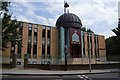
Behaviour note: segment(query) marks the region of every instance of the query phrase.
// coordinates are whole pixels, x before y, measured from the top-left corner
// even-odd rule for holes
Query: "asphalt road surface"
[[[73,75],[59,76],[27,76],[21,75],[23,76],[17,75],[2,75],[2,80],[120,80],[120,73],[107,73],[105,74],[96,74],[82,75]]]

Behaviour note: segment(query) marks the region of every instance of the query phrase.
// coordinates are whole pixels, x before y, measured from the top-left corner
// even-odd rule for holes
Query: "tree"
[[[90,33],[95,33],[90,29],[88,27],[87,32]]]
[[[119,20],[118,27],[112,30],[116,35],[117,36],[114,36],[110,37],[105,40],[106,44],[106,49],[107,55],[109,60],[119,60],[120,54],[120,18]]]
[[[111,36],[113,37],[110,37],[105,40],[106,44],[106,49],[107,55],[116,55],[116,52],[115,54],[117,46],[116,45],[114,41],[115,37],[116,36]]]
[[[115,45],[117,46],[116,51],[117,54],[120,55],[120,18],[119,20],[118,27],[112,30],[116,35],[114,39]]]
[[[87,32],[86,29],[86,27],[82,27],[82,31]]]
[[[2,12],[0,14],[2,17],[0,19],[2,23],[2,50],[6,50],[4,49],[8,48],[8,43],[10,43],[10,42],[14,44],[19,43],[20,42],[19,37],[19,33],[18,29],[20,25],[20,22],[16,22],[18,21],[16,19],[12,20],[11,18],[12,14],[10,13],[9,12],[9,8],[8,8],[10,4],[10,2],[1,2],[3,1],[0,2],[2,6],[0,6]]]
[[[8,8],[8,7],[10,3],[11,2],[4,2],[0,1],[0,9],[5,11],[9,11]]]
[[[87,28],[86,30],[86,27],[82,27],[82,31],[90,33],[94,33],[91,29]]]

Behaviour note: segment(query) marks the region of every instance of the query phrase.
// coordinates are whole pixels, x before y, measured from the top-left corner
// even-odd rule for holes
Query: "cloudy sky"
[[[84,26],[91,29],[97,34],[103,35],[107,38],[111,36],[115,35],[111,30],[117,27],[118,19],[118,1],[120,0],[83,0],[66,0],[70,7],[69,8],[69,12],[72,13],[76,14],[81,20],[83,25]],[[31,22],[32,23],[48,25],[55,26],[56,21],[58,17],[64,13],[64,9],[63,4],[64,6],[64,0],[48,0],[50,1],[44,0],[33,0],[35,1],[29,0],[10,0],[11,2],[10,7],[10,11],[14,13],[13,14],[14,18],[15,18],[21,21]]]

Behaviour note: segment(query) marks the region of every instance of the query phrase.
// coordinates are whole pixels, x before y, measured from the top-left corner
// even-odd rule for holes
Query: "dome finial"
[[[66,13],[66,8],[70,7],[69,6],[68,3],[64,0],[64,13]]]

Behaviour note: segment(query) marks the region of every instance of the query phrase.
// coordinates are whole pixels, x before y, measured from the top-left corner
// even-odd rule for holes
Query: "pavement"
[[[43,76],[55,76],[70,75],[80,75],[93,74],[97,74],[112,73],[117,73],[115,72],[120,73],[120,69],[103,69],[95,70],[91,70],[91,72],[88,71],[90,70],[74,70],[62,71],[58,71],[46,70],[32,69],[18,69],[14,68],[16,69],[1,69],[0,72],[2,71],[2,75],[28,75]]]

